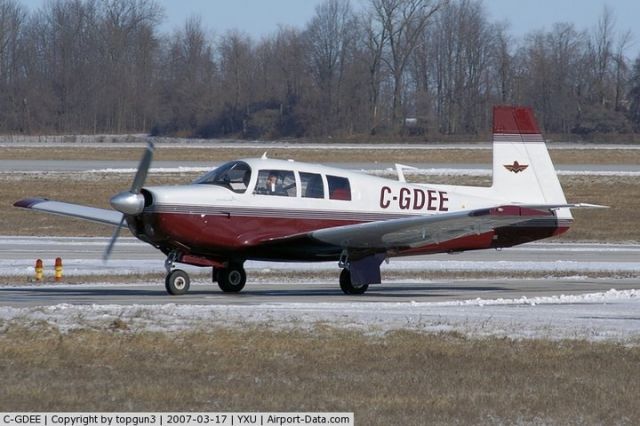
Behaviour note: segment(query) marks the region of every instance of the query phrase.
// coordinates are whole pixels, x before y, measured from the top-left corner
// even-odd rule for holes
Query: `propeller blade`
[[[140,193],[145,182],[152,160],[155,146],[151,141],[147,141],[147,146],[138,166],[130,191],[121,193],[111,198],[110,202],[115,209],[124,213],[117,228],[114,231],[111,239],[103,255],[103,261],[107,262],[110,256],[121,229],[126,219],[125,214],[136,215],[140,213],[144,207],[144,199]]]
[[[152,161],[154,150],[154,144],[148,140],[146,150],[139,164],[138,169],[131,187],[130,192],[136,194],[140,193],[146,179],[149,168]]]
[[[111,239],[108,245],[103,254],[103,262],[107,262],[109,260],[112,250],[119,235],[121,229],[125,221],[125,217],[124,214],[117,228],[115,229]]]

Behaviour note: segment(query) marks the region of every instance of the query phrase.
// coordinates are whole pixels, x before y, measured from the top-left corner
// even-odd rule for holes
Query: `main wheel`
[[[218,285],[223,292],[234,293],[240,292],[244,287],[246,283],[246,274],[242,266],[243,265],[232,265],[227,268],[217,269],[217,279]]]
[[[340,283],[340,287],[345,294],[350,295],[356,295],[363,294],[367,291],[369,284],[359,285],[354,285],[351,280],[351,275],[349,270],[345,268],[341,272],[339,281]]]
[[[172,295],[181,295],[187,293],[189,289],[190,285],[190,279],[187,273],[182,270],[176,269],[167,274],[165,281],[165,287],[168,293]]]

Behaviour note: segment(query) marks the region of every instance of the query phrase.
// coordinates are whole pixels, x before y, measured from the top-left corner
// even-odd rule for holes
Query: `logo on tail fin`
[[[507,170],[516,174],[523,171],[528,168],[528,165],[522,164],[520,164],[516,161],[514,161],[513,164],[509,165],[509,164],[503,166],[507,169]]]

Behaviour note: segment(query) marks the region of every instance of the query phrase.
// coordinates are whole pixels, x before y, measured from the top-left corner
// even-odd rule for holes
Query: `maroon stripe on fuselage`
[[[232,214],[219,214],[215,215],[174,213],[144,213],[142,217],[145,240],[155,244],[165,251],[175,248],[197,255],[215,259],[244,258],[248,259],[317,261],[318,260],[336,260],[342,251],[340,247],[314,240],[307,235],[311,231],[326,228],[368,222],[367,220],[323,218],[256,216],[239,216]],[[506,247],[549,237],[562,232],[569,228],[564,223],[559,227],[556,219],[537,220],[515,226],[499,228],[494,231],[454,239],[440,243],[427,245],[416,248],[398,247],[389,253],[393,256],[461,251],[499,247]],[[297,235],[295,242],[289,239]],[[286,241],[278,241],[286,237]]]
[[[143,220],[153,227],[152,240],[160,242],[168,240],[177,241],[188,247],[205,247],[215,251],[223,250],[232,251],[240,251],[268,241],[290,236],[304,234],[319,229],[353,224],[363,222],[355,220],[336,220],[331,218],[315,219],[284,217],[238,216],[233,214],[225,215],[184,214],[180,213],[154,213],[144,215]]]

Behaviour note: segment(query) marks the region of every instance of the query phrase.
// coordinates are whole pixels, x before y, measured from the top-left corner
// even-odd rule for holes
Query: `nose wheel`
[[[181,295],[187,293],[189,289],[190,285],[190,279],[188,274],[184,271],[179,269],[175,269],[167,274],[165,280],[165,287],[168,293],[172,295]]]
[[[170,252],[165,261],[165,268],[167,272],[165,279],[165,287],[167,292],[171,295],[180,295],[185,294],[188,292],[190,285],[190,277],[185,271],[178,269],[174,269],[175,262],[179,259],[180,255],[181,254],[177,251]]]

